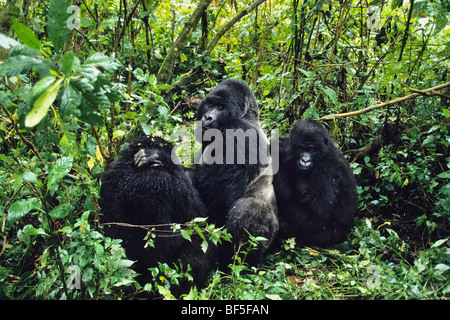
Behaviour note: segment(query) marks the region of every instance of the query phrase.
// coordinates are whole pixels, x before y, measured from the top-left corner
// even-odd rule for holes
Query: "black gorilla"
[[[194,280],[201,286],[206,280],[210,268],[209,257],[201,251],[199,243],[191,243],[179,236],[173,234],[168,226],[155,228],[165,233],[166,237],[156,237],[155,242],[155,248],[144,247],[147,231],[141,228],[119,225],[113,223],[124,223],[134,225],[156,225],[188,222],[196,217],[204,217],[207,211],[194,188],[190,177],[183,167],[171,158],[173,145],[161,138],[148,136],[136,138],[121,154],[119,160],[112,164],[105,173],[102,178],[100,205],[103,215],[102,221],[106,226],[106,234],[113,238],[121,238],[129,259],[137,261],[133,266],[136,271],[142,275],[137,278],[142,285],[152,280],[148,268],[156,266],[158,262],[176,263],[181,262],[185,268],[189,263],[192,267]]]
[[[194,183],[203,201],[208,206],[208,215],[212,221],[219,225],[225,225],[232,236],[235,247],[248,241],[248,232],[253,236],[261,236],[269,240],[260,243],[258,250],[251,253],[247,258],[249,263],[254,264],[260,263],[264,253],[270,245],[278,230],[278,222],[275,196],[272,183],[272,177],[271,158],[268,152],[269,143],[264,133],[259,126],[259,111],[254,95],[250,89],[244,82],[234,79],[227,79],[222,82],[200,102],[197,117],[199,123],[195,133],[198,140],[202,142],[201,164],[194,169]],[[230,254],[221,254],[225,259],[229,258]]]
[[[346,160],[340,151],[334,144],[328,132],[320,122],[313,120],[301,120],[295,123],[288,138],[280,139],[280,166],[279,171],[274,177],[274,185],[277,199],[280,223],[280,234],[282,238],[296,237],[302,244],[317,246],[329,246],[342,242],[351,228],[357,208],[357,194],[355,178]]]

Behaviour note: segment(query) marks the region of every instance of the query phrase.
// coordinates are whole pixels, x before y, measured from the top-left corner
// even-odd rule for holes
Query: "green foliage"
[[[0,2],[0,29],[0,299],[114,299],[123,297],[123,288],[154,293],[168,299],[174,299],[173,286],[190,279],[190,266],[160,264],[152,270],[155,280],[141,288],[134,280],[134,273],[119,240],[104,237],[98,204],[100,176],[115,156],[136,134],[155,134],[171,140],[179,130],[190,131],[195,115],[195,98],[203,96],[224,77],[239,77],[252,85],[260,107],[260,122],[264,130],[278,129],[281,136],[288,132],[292,123],[300,118],[319,118],[328,114],[356,111],[450,81],[449,1],[415,1],[412,9],[408,1],[369,2],[370,7],[360,2],[292,1],[267,1],[236,22],[209,52],[206,48],[213,37],[241,10],[253,2],[213,2],[206,11],[206,28],[198,25],[179,54],[172,71],[173,83],[157,83],[157,72],[169,49],[197,6],[197,1],[129,1],[124,8],[122,1],[82,1],[76,9],[69,7],[72,1]],[[449,87],[356,116],[337,119],[327,124],[334,138],[350,161],[359,185],[360,215],[347,241],[333,248],[322,249],[301,247],[292,239],[284,239],[261,267],[250,267],[245,260],[261,239],[256,235],[235,254],[227,270],[213,272],[205,288],[192,288],[186,299],[449,299],[450,178],[449,135]],[[200,236],[203,251],[231,239],[226,230],[201,219],[172,227],[188,241]],[[175,142],[195,146],[193,136],[183,136]],[[190,159],[194,148],[179,149],[180,157]],[[147,242],[151,246],[156,233],[148,232]]]

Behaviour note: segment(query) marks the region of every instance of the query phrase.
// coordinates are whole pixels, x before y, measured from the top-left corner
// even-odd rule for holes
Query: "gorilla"
[[[196,139],[202,142],[201,159],[196,161],[197,165],[194,169],[194,183],[203,201],[207,206],[209,219],[219,225],[225,225],[231,235],[236,250],[240,245],[248,242],[248,235],[264,237],[268,240],[260,242],[257,250],[251,251],[246,260],[251,264],[257,264],[261,262],[264,254],[269,247],[278,232],[278,224],[276,200],[272,182],[272,167],[271,158],[268,152],[269,143],[266,136],[259,126],[259,112],[256,100],[250,88],[242,81],[234,79],[227,79],[222,82],[203,99],[198,108],[197,118]],[[225,259],[222,263],[232,255],[232,248],[228,248],[221,256]]]
[[[189,174],[177,161],[173,161],[171,156],[173,145],[159,137],[144,136],[136,139],[121,153],[119,160],[113,163],[103,175],[100,194],[100,206],[103,214],[102,221],[105,226],[105,233],[110,237],[123,239],[123,245],[129,259],[138,261],[133,265],[134,270],[140,274],[137,279],[141,285],[149,282],[152,278],[148,268],[157,266],[157,262],[176,263],[180,261],[185,268],[189,263],[192,268],[192,275],[197,285],[201,286],[206,280],[211,267],[209,253],[205,254],[200,248],[200,243],[195,242],[191,243],[172,231],[169,224],[190,222],[194,217],[205,217],[206,209],[193,185]],[[162,225],[155,228],[165,236],[157,236],[155,240],[155,248],[144,248],[147,231],[136,225]]]
[[[333,245],[342,242],[346,237],[353,224],[355,213],[357,209],[357,196],[356,181],[348,163],[339,149],[335,146],[329,133],[319,121],[309,119],[297,121],[292,128],[289,137],[281,139],[279,143],[280,153],[280,168],[273,181],[276,193],[280,223],[280,237],[285,239],[290,237],[294,237],[305,245],[324,247]]]

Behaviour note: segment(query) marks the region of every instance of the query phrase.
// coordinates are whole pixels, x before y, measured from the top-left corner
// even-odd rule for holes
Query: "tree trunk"
[[[259,6],[261,4],[267,0],[258,0],[246,8],[241,11],[220,29],[218,31],[214,38],[211,41],[207,48],[207,56],[211,53],[219,41],[222,36],[235,24],[242,18]],[[172,85],[181,87],[186,84],[196,82],[194,81],[198,80],[199,74],[197,69],[196,69],[189,72],[175,83]]]
[[[213,0],[202,0],[199,4],[196,9],[187,22],[175,41],[175,42],[165,58],[159,70],[157,75],[157,79],[159,83],[169,83],[172,77],[175,62],[178,58],[180,54],[182,48],[189,38],[194,30],[203,14],[203,13],[212,1]]]

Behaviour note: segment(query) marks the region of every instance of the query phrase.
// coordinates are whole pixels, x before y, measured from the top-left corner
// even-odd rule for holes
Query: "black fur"
[[[119,159],[109,167],[102,178],[100,206],[103,214],[102,223],[125,223],[135,225],[155,225],[175,223],[185,223],[196,217],[205,217],[206,210],[193,186],[189,175],[182,166],[172,161],[171,156],[173,145],[163,139],[156,137],[145,136],[136,139],[121,154]],[[211,266],[207,255],[202,252],[198,243],[193,244],[184,239],[180,235],[173,237],[156,237],[155,248],[144,248],[146,231],[140,228],[112,225],[106,224],[106,234],[113,238],[121,238],[129,259],[137,261],[133,266],[136,271],[142,275],[137,279],[142,285],[152,280],[148,268],[156,266],[157,262],[176,263],[180,261],[184,267],[191,263],[194,278],[199,285],[204,284]],[[170,227],[157,227],[157,230],[168,230],[167,235],[172,235]],[[136,160],[136,154],[140,154],[141,158]]]
[[[260,263],[264,253],[270,245],[278,230],[278,222],[276,210],[276,200],[272,184],[271,165],[271,159],[267,152],[260,152],[260,143],[268,152],[269,145],[265,135],[259,126],[258,119],[259,110],[254,96],[249,87],[242,80],[228,79],[221,83],[201,101],[198,110],[197,119],[201,121],[202,129],[197,128],[195,137],[202,142],[202,157],[203,163],[194,170],[195,185],[208,209],[208,215],[212,221],[219,225],[225,225],[233,237],[235,248],[248,241],[247,231],[253,236],[264,236],[268,241],[262,242],[256,252],[249,256],[248,261],[252,264]],[[201,137],[211,129],[216,129],[224,139],[220,142],[216,138],[206,141]],[[235,134],[237,129],[242,129],[236,138],[230,139],[231,143],[227,143],[227,138],[233,137],[228,129]],[[233,152],[234,157],[227,158],[228,152]],[[217,161],[213,164],[210,160],[215,157]],[[219,152],[223,152],[222,156],[217,158]],[[230,258],[226,253],[223,257]],[[244,132],[250,133],[245,137]]]
[[[280,140],[280,168],[274,179],[274,183],[277,199],[280,224],[280,237],[284,238],[295,237],[303,244],[323,247],[333,245],[344,241],[351,228],[357,208],[357,194],[355,178],[346,160],[339,149],[335,146],[329,133],[320,122],[313,120],[300,120],[294,124],[289,137]]]

